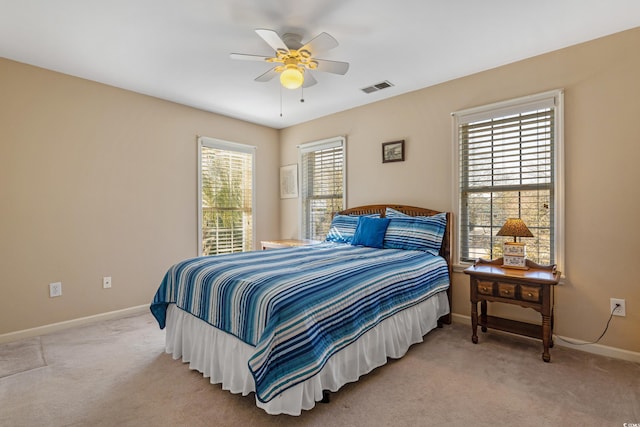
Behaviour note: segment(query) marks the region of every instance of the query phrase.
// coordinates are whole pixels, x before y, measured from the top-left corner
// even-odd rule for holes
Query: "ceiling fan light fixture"
[[[307,59],[311,57],[311,52],[305,49],[301,49],[297,51],[297,52],[300,57],[304,59]]]
[[[297,66],[292,64],[287,64],[285,70],[281,72],[280,79],[282,86],[288,89],[297,89],[302,85],[304,81],[304,77],[302,72]]]
[[[315,85],[317,82],[312,71],[317,71],[343,75],[347,72],[350,63],[315,58],[315,53],[332,49],[338,46],[338,42],[330,35],[323,32],[305,44],[301,43],[302,37],[298,34],[286,33],[281,36],[275,31],[266,29],[256,29],[255,31],[274,51],[274,56],[269,56],[235,53],[231,53],[231,58],[236,59],[267,62],[273,64],[273,68],[256,77],[254,81],[267,83],[279,75],[281,86],[290,89],[296,89],[304,86],[305,88]]]

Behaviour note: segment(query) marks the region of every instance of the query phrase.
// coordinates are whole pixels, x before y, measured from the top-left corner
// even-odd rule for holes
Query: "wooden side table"
[[[470,288],[472,335],[472,342],[478,344],[477,328],[479,324],[484,333],[490,328],[541,339],[543,343],[543,350],[542,359],[546,362],[550,361],[549,347],[553,347],[552,335],[553,331],[553,321],[554,287],[559,281],[560,274],[556,269],[556,265],[540,265],[526,259],[528,270],[514,269],[502,267],[502,257],[491,261],[480,259],[472,266],[463,271],[470,276]],[[539,325],[487,315],[487,302],[497,302],[518,305],[527,308],[531,308],[541,313],[543,322]],[[477,302],[481,302],[481,311],[478,315]]]
[[[284,239],[282,240],[275,240],[261,241],[262,250],[282,248],[291,247],[303,246],[321,243],[321,242],[317,240],[301,239]]]

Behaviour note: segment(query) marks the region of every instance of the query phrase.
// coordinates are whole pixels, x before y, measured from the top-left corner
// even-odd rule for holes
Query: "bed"
[[[310,410],[319,401],[328,401],[328,394],[387,362],[387,358],[399,358],[432,329],[451,322],[450,213],[403,205],[367,205],[338,212],[334,217],[326,241],[316,245],[194,258],[177,263],[167,271],[150,307],[161,328],[166,328],[166,351],[226,390],[244,395],[255,394],[256,405],[270,414],[300,415],[302,410]]]

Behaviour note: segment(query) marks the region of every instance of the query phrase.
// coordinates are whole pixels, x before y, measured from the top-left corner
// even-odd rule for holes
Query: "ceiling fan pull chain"
[[[301,97],[300,102],[303,103],[305,102],[304,97],[304,88],[305,87],[301,86]]]
[[[280,90],[279,89],[280,95],[280,117],[282,117],[283,116],[282,111],[282,86],[280,85],[279,84]]]

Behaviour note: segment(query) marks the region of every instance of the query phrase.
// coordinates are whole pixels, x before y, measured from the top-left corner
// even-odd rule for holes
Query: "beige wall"
[[[257,241],[279,234],[278,153],[278,131],[84,80],[6,60],[0,58],[0,290],[0,334],[141,305],[149,303],[167,268],[173,263],[196,254],[197,202],[196,135],[203,135],[256,146],[257,209],[256,218]],[[57,281],[63,283],[63,297],[51,299],[48,295],[48,283]],[[102,289],[102,276],[112,276],[113,288]]]
[[[640,353],[640,285],[634,268],[639,256],[640,229],[629,224],[640,209],[640,141],[637,122],[640,117],[640,28],[632,30],[354,109],[286,129],[281,132],[280,164],[294,163],[297,159],[296,144],[337,135],[346,135],[348,167],[347,187],[348,207],[371,203],[400,203],[453,211],[451,112],[472,107],[560,88],[565,90],[566,265],[562,266],[567,281],[556,289],[556,334],[584,341],[596,340],[609,317],[609,297],[626,298],[627,317],[615,317],[601,344]],[[281,237],[296,237],[298,233],[298,218],[295,201],[285,200],[281,202]],[[470,308],[467,276],[457,272],[454,276],[454,312],[468,316]],[[381,142],[406,139],[406,162],[381,164]],[[536,312],[515,308],[504,310],[519,318],[536,319]]]

